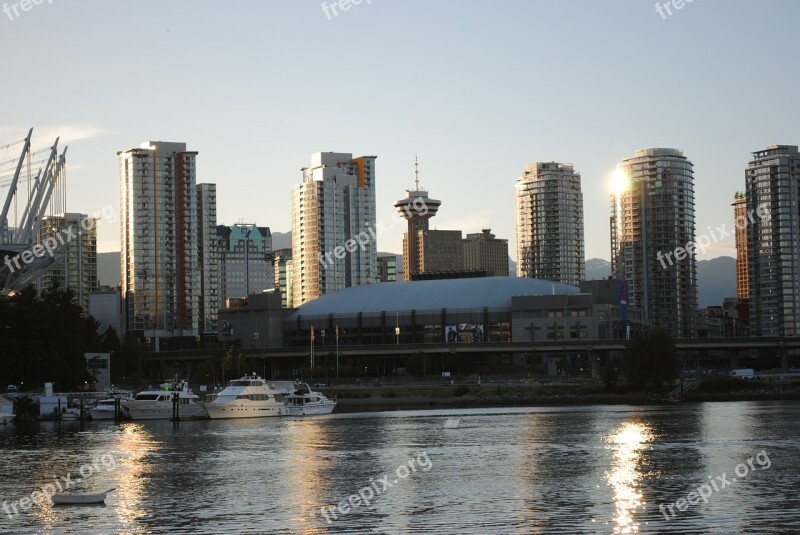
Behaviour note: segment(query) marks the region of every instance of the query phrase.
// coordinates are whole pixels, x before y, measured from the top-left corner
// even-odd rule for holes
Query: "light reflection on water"
[[[616,524],[613,533],[624,534],[638,533],[640,524],[635,518],[635,513],[643,506],[641,486],[642,475],[640,469],[643,454],[648,445],[652,441],[653,435],[646,425],[634,422],[625,422],[619,426],[608,439],[610,443],[607,447],[612,453],[611,469],[607,474],[607,480],[614,490],[614,498],[616,513],[613,519]]]
[[[800,533],[800,464],[800,430],[795,423],[799,402],[702,404],[673,407],[566,407],[479,409],[343,414],[303,419],[269,419],[170,423],[164,422],[71,424],[0,428],[0,501],[15,502],[60,475],[66,475],[100,455],[112,454],[117,464],[113,471],[100,470],[74,491],[91,492],[116,487],[104,507],[78,508],[41,504],[11,519],[0,515],[0,532],[27,533],[294,533],[305,534],[336,533],[548,533]],[[756,472],[668,522],[662,518],[657,505],[674,502],[714,475],[720,475],[763,449],[769,452],[772,468]],[[396,473],[396,468],[424,452],[433,464],[429,471],[418,471],[328,525],[319,509],[342,502],[375,479]],[[459,428],[444,429],[444,421],[453,414],[462,417]]]

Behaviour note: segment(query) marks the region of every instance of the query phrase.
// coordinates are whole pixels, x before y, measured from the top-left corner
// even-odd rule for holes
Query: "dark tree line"
[[[41,390],[44,382],[54,382],[56,391],[69,391],[82,389],[87,382],[91,383],[92,377],[88,371],[84,352],[101,352],[101,340],[97,333],[98,323],[91,316],[85,315],[75,300],[74,292],[56,287],[44,290],[40,295],[31,284],[8,298],[0,298],[0,357],[2,361],[0,368],[0,386],[24,383],[24,390]]]
[[[667,331],[657,328],[648,335],[638,335],[627,342],[625,354],[625,370],[627,381],[640,387],[651,386],[659,386],[665,383],[669,383],[678,377],[680,364],[673,338]]]

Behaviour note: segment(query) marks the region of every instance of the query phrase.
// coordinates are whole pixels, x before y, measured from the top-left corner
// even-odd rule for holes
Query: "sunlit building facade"
[[[735,223],[734,228],[735,236],[736,258],[736,274],[737,296],[740,299],[745,299],[749,297],[749,287],[747,235],[747,225],[740,225]],[[745,195],[741,192],[736,192],[732,206],[734,209],[734,221],[747,221],[747,204]]]
[[[618,163],[616,176],[617,190],[612,196],[611,239],[612,277],[627,281],[628,293],[628,304],[642,309],[647,323],[666,330],[677,338],[693,338],[696,332],[697,304],[696,256],[693,250],[687,252],[686,248],[695,241],[694,179],[692,162],[686,158],[681,150],[666,148],[636,150],[635,155]]]
[[[328,293],[348,287],[377,282],[377,237],[375,203],[375,156],[354,157],[349,153],[313,153],[311,165],[302,169],[303,181],[292,189],[292,228],[293,298],[296,306]]]
[[[198,334],[200,282],[196,177],[196,152],[187,151],[186,143],[158,142],[145,142],[141,147],[118,152],[120,169],[121,279],[125,332],[143,341],[151,349],[175,349],[194,344]]]
[[[464,271],[485,271],[494,276],[509,276],[508,240],[498,239],[488,229],[484,229],[479,233],[468,234],[463,241]]]

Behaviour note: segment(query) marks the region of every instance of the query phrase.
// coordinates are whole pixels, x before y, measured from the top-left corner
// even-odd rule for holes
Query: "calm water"
[[[661,407],[622,406],[389,412],[333,415],[302,420],[280,419],[229,421],[128,423],[121,426],[103,423],[43,424],[24,430],[14,426],[0,429],[0,499],[10,504],[62,476],[75,482],[81,469],[88,475],[73,491],[96,491],[117,487],[103,506],[69,506],[35,505],[15,517],[0,516],[0,533],[477,533],[800,533],[800,402],[742,402]],[[335,508],[329,524],[319,509],[345,501],[360,491],[370,501],[343,512]],[[695,504],[679,501],[668,521],[658,508],[689,497]],[[688,494],[704,484],[707,502]],[[447,417],[461,417],[458,428],[444,428]]]

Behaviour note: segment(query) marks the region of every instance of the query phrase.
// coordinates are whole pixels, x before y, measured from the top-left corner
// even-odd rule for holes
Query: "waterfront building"
[[[200,270],[200,292],[198,302],[200,331],[205,332],[215,332],[217,328],[217,312],[220,300],[219,289],[219,273],[220,265],[217,235],[216,196],[216,184],[208,183],[197,184],[198,238],[198,259]]]
[[[259,227],[254,224],[237,223],[231,226],[218,226],[217,231],[221,286],[219,308],[223,308],[228,298],[243,298],[253,294],[257,294],[274,287],[274,281],[271,231],[268,227]]]
[[[748,280],[750,303],[750,331],[752,336],[800,336],[800,232],[800,213],[797,208],[800,201],[800,154],[797,146],[785,145],[770,145],[766,149],[755,152],[746,169],[746,189],[745,193],[747,210],[743,224],[747,231]]]
[[[693,165],[680,150],[668,148],[650,148],[636,151],[635,155],[622,161],[617,167],[616,191],[612,196],[611,235],[612,276],[627,282],[629,291],[628,304],[642,309],[648,322],[669,332],[676,338],[690,338],[696,335],[697,304],[696,255],[692,246],[695,241],[694,180]]]
[[[185,143],[150,141],[139,147],[118,152],[120,168],[121,292],[126,333],[143,341],[148,348],[159,350],[194,346],[199,332],[200,265],[199,260],[196,178],[196,152],[188,151]]]
[[[396,255],[379,255],[377,259],[378,261],[378,278],[379,282],[397,282],[396,266],[397,264],[397,259]]]
[[[441,201],[428,197],[428,192],[419,186],[419,168],[418,161],[415,161],[415,186],[413,190],[406,190],[406,197],[397,201],[394,205],[400,216],[407,220],[407,230],[403,237],[403,280],[408,281],[412,280],[414,274],[426,272],[426,268],[422,254],[423,246],[420,238],[429,232],[429,220],[436,215],[441,204]]]
[[[745,195],[741,192],[736,192],[732,206],[734,209],[734,224],[736,255],[736,277],[737,295],[739,299],[747,299],[749,295],[748,255],[747,232],[747,224],[736,224],[737,221],[747,221],[747,204]]]
[[[508,240],[502,239],[497,239],[494,234],[491,234],[490,229],[484,229],[479,233],[468,234],[463,241],[464,271],[485,271],[494,276],[509,276]]]
[[[77,304],[81,306],[84,312],[89,312],[89,294],[98,287],[97,270],[97,219],[78,213],[64,213],[57,215],[44,217],[36,241],[40,245],[55,245],[53,257],[57,260],[52,266],[36,278],[39,291],[57,286],[74,292]]]
[[[581,190],[581,177],[571,163],[535,162],[527,165],[526,169],[518,178],[515,186],[516,202],[517,263],[518,276],[556,281],[566,284],[577,285],[585,279],[585,261],[583,211],[583,198]]]
[[[274,288],[280,292],[283,308],[294,308],[294,303],[292,291],[293,264],[291,247],[273,251]]]
[[[352,154],[327,152],[312,155],[311,165],[302,169],[303,181],[292,189],[292,218],[293,298],[295,304],[301,304],[336,290],[377,281],[377,239],[375,201],[375,155],[353,158]]]

